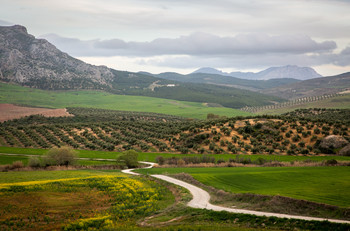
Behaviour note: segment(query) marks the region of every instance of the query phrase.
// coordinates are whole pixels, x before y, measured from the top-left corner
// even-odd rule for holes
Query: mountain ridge
[[[301,80],[305,80],[309,79],[322,77],[322,75],[318,74],[313,68],[309,67],[301,67],[294,65],[288,65],[284,66],[276,67],[271,67],[256,73],[252,72],[231,72],[229,73],[218,70],[214,68],[207,67],[201,68],[191,73],[197,73],[216,74],[233,77],[254,80],[268,80],[272,79],[291,78]]]

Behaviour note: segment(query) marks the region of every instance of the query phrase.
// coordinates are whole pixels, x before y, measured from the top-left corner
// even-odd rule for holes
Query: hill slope
[[[272,95],[280,97],[287,99],[292,99],[304,97],[317,96],[327,94],[332,94],[337,93],[350,88],[350,72],[339,75],[327,77],[318,78],[307,80],[301,82],[295,83],[290,84],[271,89],[267,89],[262,91],[263,93]]]
[[[45,40],[41,39],[37,39],[33,36],[28,34],[25,27],[16,25],[9,27],[0,27],[0,80],[6,82],[10,82],[36,88],[53,90],[86,89],[104,90],[115,94],[148,96],[171,99],[219,104],[226,107],[239,108],[246,106],[253,106],[270,104],[274,101],[283,101],[283,99],[277,97],[264,95],[238,89],[202,84],[194,84],[184,83],[161,79],[152,76],[128,72],[124,72],[111,69],[104,66],[96,66],[85,63],[72,57],[67,54],[62,52]]]
[[[186,75],[180,75],[182,74],[167,72],[169,73],[162,73],[154,76],[159,78],[176,81],[197,83],[212,84],[222,86],[226,86],[236,88],[244,89],[254,91],[259,91],[263,89],[267,89],[289,84],[292,83],[298,82],[299,80],[288,78],[277,79],[269,80],[250,80],[233,77],[217,74],[195,73],[190,74]]]
[[[86,90],[64,91],[50,91],[30,88],[14,85],[4,83],[0,83],[0,103],[10,103],[22,105],[27,105],[39,107],[52,108],[80,107],[106,109],[126,111],[149,112],[153,112],[190,118],[205,119],[209,113],[213,113],[217,115],[232,117],[230,116],[248,115],[250,114],[236,109],[221,107],[209,107],[201,103],[194,102],[180,101],[150,97],[119,95],[98,91]]]

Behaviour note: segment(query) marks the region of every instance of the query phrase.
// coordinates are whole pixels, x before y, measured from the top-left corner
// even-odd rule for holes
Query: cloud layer
[[[311,66],[327,64],[342,66],[350,65],[350,46],[339,53],[334,53],[338,45],[333,41],[324,41],[318,42],[307,36],[301,35],[286,35],[272,36],[265,34],[242,34],[232,37],[222,37],[206,33],[195,33],[187,36],[183,36],[176,38],[160,38],[147,42],[125,41],[120,39],[100,40],[99,39],[84,41],[77,39],[60,37],[59,35],[52,34],[41,36],[54,44],[60,49],[76,57],[111,57],[115,56],[133,58],[137,58],[136,62],[140,65],[146,65],[181,68],[195,68],[203,66],[208,66],[232,68],[253,68],[270,66],[291,64],[305,66]]]
[[[137,68],[162,67],[164,72],[176,67],[198,68],[202,66],[221,67],[229,67],[237,69],[251,68],[255,69],[279,65],[296,64],[306,66],[323,65],[330,68],[328,73],[340,71],[335,67],[347,67],[349,63],[350,31],[350,1],[342,0],[237,0],[127,0],[66,0],[54,1],[32,0],[3,0],[0,10],[1,20],[26,26],[31,34],[38,35],[52,33],[61,34],[44,36],[59,48],[77,57],[84,57],[96,60],[110,62],[112,57],[118,57],[118,62],[123,58],[131,62],[128,67],[132,67],[132,59]]]

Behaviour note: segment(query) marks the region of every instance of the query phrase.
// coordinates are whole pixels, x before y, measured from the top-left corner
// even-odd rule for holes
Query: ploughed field
[[[18,106],[11,104],[0,104],[0,122],[1,122],[14,119],[18,119],[26,116],[35,115],[41,115],[49,117],[72,116],[72,115],[67,112],[66,109],[54,109],[40,108],[26,107]]]

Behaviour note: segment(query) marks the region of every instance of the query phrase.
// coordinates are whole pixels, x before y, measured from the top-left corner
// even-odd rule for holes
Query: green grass
[[[322,161],[326,160],[335,159],[339,161],[350,161],[350,156],[338,156],[334,155],[324,156],[298,156],[276,155],[262,155],[258,154],[254,155],[247,155],[225,154],[210,154],[209,156],[213,157],[217,160],[220,159],[227,160],[236,158],[236,156],[242,157],[249,158],[253,161],[259,158],[263,158],[267,160],[274,160],[282,162],[299,161],[311,160],[312,161]],[[99,151],[83,150],[76,150],[78,157],[83,158],[88,158],[111,159],[115,159],[122,153],[118,152]],[[144,161],[155,162],[157,156],[163,156],[164,158],[177,157],[199,157],[203,154],[185,154],[163,153],[148,153],[140,152],[138,156],[138,161]],[[16,154],[33,155],[42,155],[47,153],[48,149],[21,148],[12,147],[0,147],[0,153]],[[6,164],[2,162],[2,158],[0,158],[0,164]]]
[[[306,104],[292,106],[278,109],[270,110],[259,111],[257,114],[264,115],[264,114],[269,115],[276,115],[285,113],[293,111],[297,109],[318,108],[327,108],[346,109],[350,109],[350,94],[346,94],[346,95],[336,97],[328,99],[315,102],[306,103]]]
[[[350,207],[350,199],[349,195],[350,187],[350,167],[251,167],[249,168],[158,168],[146,170],[138,170],[139,172],[153,174],[158,174],[167,173],[172,174],[184,172],[190,174],[197,180],[207,185],[230,192],[237,193],[249,193],[267,195],[278,195],[333,205],[344,207]]]
[[[28,157],[24,156],[14,156],[0,155],[0,165],[12,164],[13,162],[18,161],[23,161],[21,162],[25,165],[27,165],[28,161]]]
[[[68,171],[25,171],[1,172],[0,175],[0,183],[15,183],[19,182],[40,181],[53,180],[62,179],[77,178],[81,178],[93,176],[106,175],[122,175],[119,170],[108,171],[90,170],[72,170]]]
[[[252,114],[235,109],[220,107],[208,107],[201,103],[174,100],[139,96],[135,96],[117,95],[99,91],[47,91],[23,87],[15,85],[0,83],[0,103],[9,103],[34,106],[39,107],[55,108],[76,107],[84,107],[106,109],[126,111],[130,111],[153,112],[199,119],[205,119],[208,113],[213,113],[218,115],[232,117],[250,115]]]

